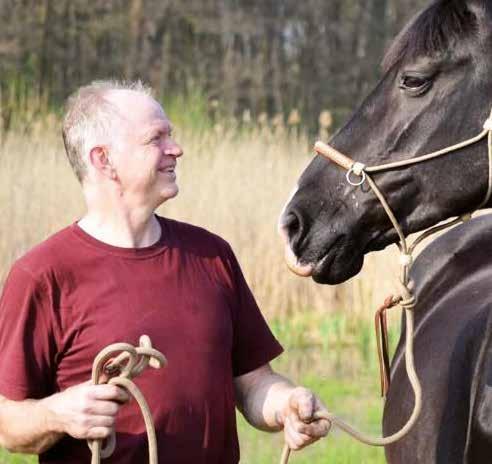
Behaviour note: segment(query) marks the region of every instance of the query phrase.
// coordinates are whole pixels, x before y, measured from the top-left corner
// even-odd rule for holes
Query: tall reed
[[[272,128],[261,126],[242,129],[237,127],[216,125],[213,129],[201,130],[178,126],[175,136],[184,147],[185,155],[179,161],[178,177],[181,190],[177,198],[166,203],[159,211],[165,215],[206,227],[227,239],[233,247],[260,305],[268,318],[284,318],[308,311],[323,315],[338,312],[357,318],[370,318],[373,309],[392,288],[391,276],[396,268],[390,251],[368,256],[362,274],[346,283],[336,287],[317,285],[312,280],[299,278],[288,271],[284,263],[282,243],[276,232],[277,219],[300,174],[313,155],[310,150],[311,140],[298,131],[292,132],[283,127]],[[80,188],[66,161],[60,135],[60,123],[53,115],[31,123],[28,133],[13,131],[7,134],[0,149],[0,229],[2,233],[0,244],[0,282],[4,277],[12,262],[28,249],[58,229],[74,221],[84,213],[84,205]]]

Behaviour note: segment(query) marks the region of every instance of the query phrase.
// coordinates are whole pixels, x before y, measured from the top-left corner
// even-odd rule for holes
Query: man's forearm
[[[278,431],[282,429],[282,425],[279,419],[279,414],[286,403],[289,396],[295,387],[288,379],[272,371],[267,375],[263,375],[255,382],[251,382],[250,388],[242,393],[238,399],[238,406],[247,421],[256,428],[266,431]]]
[[[8,450],[12,452],[35,454],[39,454],[53,446],[64,434],[53,429],[49,412],[43,405],[42,400],[34,400],[12,401],[0,396],[0,445]]]

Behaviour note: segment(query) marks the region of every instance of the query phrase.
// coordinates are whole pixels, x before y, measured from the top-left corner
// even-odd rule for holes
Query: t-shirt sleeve
[[[283,352],[283,348],[273,335],[266,322],[244,277],[233,251],[228,246],[228,264],[232,275],[233,297],[233,341],[232,356],[233,376],[240,376],[256,369],[269,362]]]
[[[56,347],[54,333],[50,319],[50,300],[46,285],[36,281],[30,273],[15,264],[9,274],[4,285],[0,302],[0,394],[12,400],[22,400],[28,398],[41,398],[51,393]]]

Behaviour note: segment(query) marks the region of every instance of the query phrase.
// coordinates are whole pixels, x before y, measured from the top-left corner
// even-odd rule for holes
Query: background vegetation
[[[156,0],[0,0],[0,86],[3,96],[3,124],[9,126],[11,110],[6,103],[12,81],[54,104],[59,104],[76,87],[93,79],[113,76],[145,79],[162,95],[181,95],[199,92],[206,96],[213,117],[249,114],[254,118],[262,114],[288,116],[292,110],[298,110],[311,130],[316,129],[318,115],[322,109],[330,109],[338,123],[345,118],[372,86],[379,73],[378,64],[389,41],[418,8],[428,2],[424,0],[328,0]]]
[[[153,85],[177,129],[174,134],[186,151],[179,163],[180,195],[161,209],[162,214],[204,226],[224,237],[232,244],[249,282],[271,326],[287,350],[274,367],[317,391],[331,408],[367,430],[379,433],[382,403],[377,398],[378,392],[372,312],[393,289],[392,278],[397,265],[391,250],[368,256],[362,274],[338,287],[320,286],[291,274],[284,265],[282,245],[276,234],[276,220],[298,177],[312,155],[311,148],[315,132],[326,140],[367,92],[378,76],[378,65],[388,41],[424,0],[347,0],[247,0],[122,0],[108,1],[0,0],[0,231],[0,287],[13,261],[35,244],[80,217],[84,210],[80,189],[65,159],[60,134],[61,103],[77,86],[99,77],[142,78]],[[292,458],[292,463],[384,463],[382,450],[361,446],[334,430],[329,438]],[[239,417],[242,463],[277,463],[281,449],[281,436],[255,432]],[[36,462],[34,457],[12,456],[0,449],[0,462],[13,463]],[[399,315],[394,315],[391,336],[393,347],[397,340]]]

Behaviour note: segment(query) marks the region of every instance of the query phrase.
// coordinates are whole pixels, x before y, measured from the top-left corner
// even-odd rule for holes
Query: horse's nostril
[[[300,226],[300,221],[298,217],[294,212],[290,212],[287,216],[285,221],[284,223],[284,227],[286,230],[288,234],[289,238],[293,236],[299,230]]]
[[[281,222],[281,226],[283,234],[285,235],[287,240],[290,244],[293,251],[297,251],[297,247],[302,237],[302,221],[300,215],[295,212],[296,211],[291,210],[286,212],[283,217]]]

